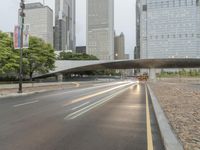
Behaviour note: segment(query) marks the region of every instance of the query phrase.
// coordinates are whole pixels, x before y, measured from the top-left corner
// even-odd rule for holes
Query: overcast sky
[[[115,29],[117,34],[119,34],[124,31],[125,36],[126,48],[126,52],[132,55],[131,57],[133,57],[133,51],[135,44],[135,0],[114,0],[115,4]],[[17,22],[17,12],[19,5],[20,0],[2,0],[0,6],[0,30],[7,32],[13,31],[14,26]],[[77,46],[85,45],[86,41],[86,0],[76,0],[76,4],[77,4],[76,8],[77,12],[76,31],[77,31],[76,35],[77,39]],[[50,6],[53,10],[54,8],[54,0],[45,0],[46,5]],[[43,0],[25,0],[25,2],[39,2],[37,1],[43,2]]]

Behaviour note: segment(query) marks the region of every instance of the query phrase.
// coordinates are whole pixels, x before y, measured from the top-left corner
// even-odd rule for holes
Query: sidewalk
[[[173,83],[161,82],[157,81],[159,82],[149,84],[153,90],[158,99],[160,104],[164,111],[171,125],[181,140],[184,146],[184,150],[200,150],[200,110],[199,112],[200,106],[200,85],[191,84],[187,83]]]
[[[30,93],[41,92],[55,90],[56,88],[56,90],[68,88],[79,87],[80,85],[79,83],[75,82],[57,82],[53,83],[36,83],[30,84],[32,83],[27,83],[23,84],[23,91],[25,94]],[[17,96],[21,94],[17,94],[18,88],[18,84],[0,84],[0,99],[1,97],[10,96],[14,96],[16,95]]]

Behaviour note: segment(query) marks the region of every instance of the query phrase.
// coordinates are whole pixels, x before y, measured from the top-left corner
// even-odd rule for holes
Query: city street
[[[109,83],[93,84],[89,87],[79,88],[67,91],[68,90],[63,90],[29,96],[10,99],[0,99],[0,149],[5,150],[95,150],[143,150],[150,149],[146,147],[152,143],[153,143],[154,149],[162,150],[163,149],[157,126],[155,123],[154,116],[152,112],[151,105],[146,105],[146,102],[150,102],[145,86],[145,84],[141,84],[131,81],[125,81],[121,82],[113,82]],[[148,106],[150,114],[150,121],[148,121]],[[150,129],[148,125],[151,121]]]

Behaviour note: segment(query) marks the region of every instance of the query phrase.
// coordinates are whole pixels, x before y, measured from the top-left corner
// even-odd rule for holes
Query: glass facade
[[[200,58],[200,11],[199,0],[140,0],[140,7],[139,11],[140,17],[140,44],[141,48],[140,50],[141,58]]]

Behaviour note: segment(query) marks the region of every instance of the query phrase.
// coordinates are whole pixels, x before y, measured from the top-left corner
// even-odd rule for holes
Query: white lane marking
[[[109,101],[113,98],[129,89],[129,87],[122,90],[117,92],[116,93],[109,96],[96,102],[81,109],[77,111],[70,114],[63,119],[66,120],[72,120],[80,116],[93,109]]]
[[[102,94],[107,93],[116,89],[118,89],[122,87],[128,86],[134,83],[127,83],[129,84],[124,84],[110,89],[103,91],[93,94],[81,97],[77,99],[71,101],[70,103],[64,104],[64,108],[65,107],[74,103],[76,103],[90,98],[95,97]]]
[[[109,83],[104,83],[98,84],[94,84],[93,87],[97,87],[106,86],[104,85],[108,86],[111,85],[109,86],[113,85],[122,84],[130,81],[122,81],[124,82],[120,81],[122,82],[119,82],[115,83],[117,82]]]
[[[39,97],[40,99],[49,97],[54,96],[60,96],[60,95],[72,93],[80,91],[85,91],[91,89],[97,89],[103,87],[109,86],[113,86],[119,84],[123,84],[120,82],[121,83],[118,82],[114,84],[104,84],[101,86],[97,86],[84,88],[82,89],[77,89],[65,92],[52,94],[42,96],[38,97],[37,96],[37,100]],[[124,84],[128,82],[128,81],[122,83],[124,83]],[[33,98],[32,100],[34,100]]]
[[[18,107],[31,104],[38,103],[40,101],[37,100],[35,101],[30,102],[19,104],[12,106],[14,107]]]
[[[76,107],[72,108],[72,110],[75,110],[80,108],[88,104],[89,104],[89,102],[85,102],[87,103],[84,103]]]

